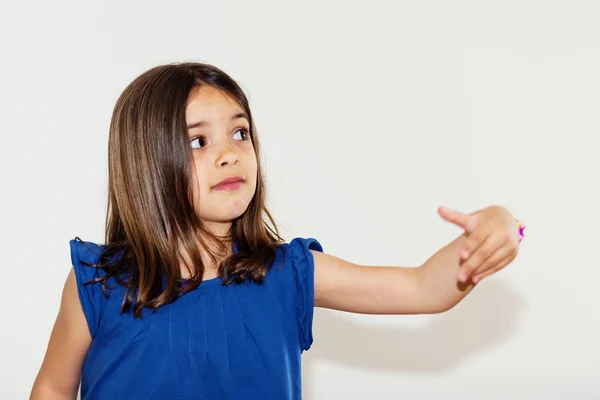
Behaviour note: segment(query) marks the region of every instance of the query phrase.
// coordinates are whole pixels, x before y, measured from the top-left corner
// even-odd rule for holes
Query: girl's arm
[[[486,276],[499,270],[510,263],[515,258],[519,237],[518,229],[514,219],[507,210],[496,205],[469,215],[441,209],[440,215],[447,220],[465,228],[466,232],[438,251],[419,267],[388,267],[360,266],[326,254],[311,250],[315,263],[315,306],[366,314],[426,314],[443,312],[452,308],[470,292],[478,280],[477,276]],[[465,260],[460,257],[461,250],[467,250],[470,254]]]
[[[60,308],[50,338],[46,354],[32,389],[30,400],[63,399],[76,399],[80,380],[82,363],[92,341],[84,313],[79,300],[74,269],[71,269],[64,286]]]

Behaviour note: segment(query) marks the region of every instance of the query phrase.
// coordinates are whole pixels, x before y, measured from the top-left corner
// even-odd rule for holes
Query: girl
[[[438,211],[442,217],[464,229],[465,233],[433,255],[420,268],[360,266],[326,254],[317,240],[298,238],[284,244],[265,205],[265,185],[260,162],[259,142],[247,98],[236,82],[216,67],[196,62],[155,67],[134,80],[119,97],[112,116],[109,140],[109,195],[104,246],[76,238],[70,241],[72,268],[65,283],[61,304],[41,369],[34,383],[30,399],[75,399],[80,382],[82,399],[301,399],[300,354],[311,347],[313,307],[322,307],[358,313],[385,314],[437,313],[451,309],[483,278],[505,267],[515,258],[524,227],[503,207],[492,206],[468,215],[441,207]]]

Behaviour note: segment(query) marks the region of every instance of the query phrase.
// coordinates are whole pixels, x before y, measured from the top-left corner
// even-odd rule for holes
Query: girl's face
[[[253,145],[250,139],[250,128],[248,118],[237,102],[218,89],[205,85],[191,94],[186,110],[186,121],[189,133],[191,151],[193,155],[194,199],[197,213],[206,226],[218,235],[226,235],[232,220],[242,215],[247,208],[255,193],[257,182],[257,160]]]

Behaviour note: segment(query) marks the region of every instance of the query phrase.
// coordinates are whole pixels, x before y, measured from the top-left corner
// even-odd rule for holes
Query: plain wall
[[[600,312],[599,209],[600,3],[596,1],[411,2],[355,1],[250,2],[210,1],[52,1],[18,2],[13,0],[0,3],[1,62],[0,93],[2,144],[0,148],[2,183],[2,269],[0,349],[0,398],[25,400],[40,366],[59,305],[62,286],[71,266],[68,241],[75,237],[102,242],[107,192],[107,145],[109,121],[115,101],[127,84],[143,71],[158,64],[177,61],[204,61],[218,66],[238,80],[249,97],[263,146],[270,207],[286,239],[315,236],[329,253],[362,264],[416,266],[463,232],[436,215],[439,204],[467,212],[498,203],[527,223],[528,231],[517,259],[503,271],[481,283],[461,304],[445,314],[425,316],[363,316],[318,309],[314,317],[314,347],[304,355],[304,391],[306,399],[585,399],[600,398]]]

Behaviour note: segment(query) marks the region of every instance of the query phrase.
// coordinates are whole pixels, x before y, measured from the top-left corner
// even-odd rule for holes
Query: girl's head
[[[247,105],[223,91],[212,86],[204,85],[193,90],[187,103],[185,119],[190,137],[188,141],[191,145],[194,202],[197,206],[197,214],[204,224],[210,226],[213,232],[218,231],[224,233],[233,220],[243,214],[254,197],[257,183],[258,164],[256,154],[256,140],[252,141],[250,113]]]
[[[225,73],[214,66],[198,63],[180,63],[152,68],[134,80],[124,91],[116,103],[110,127],[109,144],[109,193],[106,234],[107,255],[124,250],[122,262],[106,267],[109,276],[128,275],[121,283],[130,289],[124,305],[125,312],[134,302],[137,316],[143,306],[158,307],[172,300],[179,295],[198,286],[207,260],[218,263],[221,259],[220,274],[225,281],[262,280],[274,257],[275,249],[280,240],[276,227],[265,206],[265,187],[260,164],[259,143],[247,98],[237,83]],[[182,262],[188,268],[190,284],[180,286]],[[238,253],[231,255],[232,242],[236,245]]]

